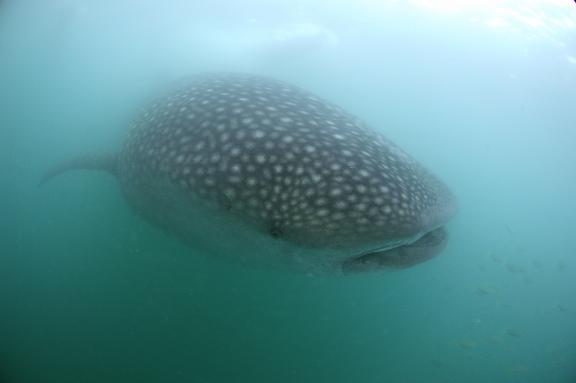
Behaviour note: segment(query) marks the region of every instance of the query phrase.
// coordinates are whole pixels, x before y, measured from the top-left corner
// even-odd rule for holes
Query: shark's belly
[[[371,252],[384,252],[389,249],[395,249],[414,242],[425,233],[418,233],[414,236],[389,239],[377,242],[359,243],[347,246],[305,246],[280,237],[274,237],[264,228],[252,222],[244,220],[220,205],[198,197],[175,185],[169,180],[156,177],[132,177],[127,180],[121,181],[124,194],[131,207],[149,222],[180,239],[198,254],[212,256],[255,267],[290,270],[314,274],[336,274],[350,271],[348,266],[356,258],[360,258]],[[363,264],[361,270],[367,270],[371,264]]]

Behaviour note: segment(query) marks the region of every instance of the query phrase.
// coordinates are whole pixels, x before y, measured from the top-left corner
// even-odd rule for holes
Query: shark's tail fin
[[[61,163],[48,170],[39,182],[39,186],[41,186],[55,177],[70,170],[91,170],[106,171],[116,176],[117,170],[117,155],[112,155],[108,154],[104,155],[101,154],[97,155],[92,154],[74,158]]]

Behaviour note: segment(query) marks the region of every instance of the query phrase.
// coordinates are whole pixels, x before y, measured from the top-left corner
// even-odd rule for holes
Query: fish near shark
[[[47,174],[43,182],[70,169],[96,169],[109,171],[116,176],[126,199],[133,209],[146,219],[174,234],[198,250],[250,264],[284,265],[310,273],[348,273],[409,267],[435,256],[444,248],[447,238],[444,226],[456,211],[455,198],[446,185],[401,149],[362,121],[335,105],[291,84],[258,75],[227,73],[200,75],[187,81],[145,109],[133,123],[121,151],[115,156],[86,156],[63,163]]]

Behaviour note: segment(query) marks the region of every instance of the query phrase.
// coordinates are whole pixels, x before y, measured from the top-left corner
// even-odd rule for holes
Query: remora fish
[[[393,143],[341,108],[295,86],[266,77],[244,74],[210,74],[194,78],[143,111],[130,131],[121,152],[114,156],[87,156],[63,163],[48,174],[44,181],[67,170],[84,168],[106,170],[116,175],[128,203],[145,218],[173,233],[197,249],[249,263],[289,264],[307,272],[344,273],[411,266],[434,256],[444,248],[447,238],[444,226],[456,211],[455,199],[445,184]]]

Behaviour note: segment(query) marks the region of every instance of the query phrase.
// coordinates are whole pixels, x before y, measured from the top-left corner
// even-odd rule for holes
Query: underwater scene
[[[134,382],[253,383],[576,383],[576,2],[565,0],[1,0],[0,9],[0,383]]]

